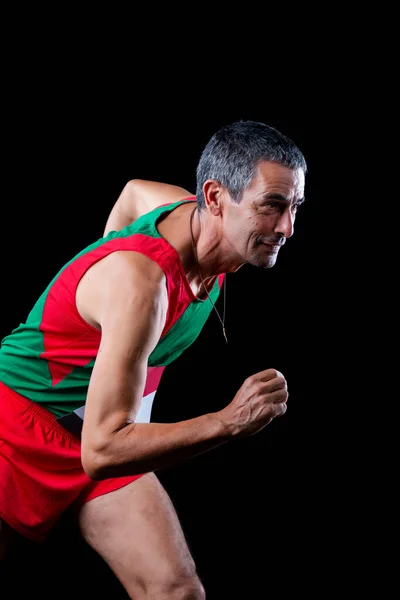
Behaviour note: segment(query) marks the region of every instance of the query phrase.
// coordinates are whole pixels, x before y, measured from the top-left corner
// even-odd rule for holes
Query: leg
[[[138,600],[205,600],[205,592],[197,575],[195,565],[188,548],[177,516],[170,499],[154,473],[148,473],[139,479],[122,488],[89,501],[80,509],[79,522],[82,534],[89,545],[102,556],[125,588],[131,599]]]

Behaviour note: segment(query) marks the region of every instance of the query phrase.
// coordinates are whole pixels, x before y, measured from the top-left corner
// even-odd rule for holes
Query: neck
[[[224,310],[222,318],[218,311],[208,292],[206,284],[201,274],[201,270],[197,254],[197,250],[194,238],[193,229],[193,218],[196,211],[195,207],[190,216],[189,222],[190,236],[192,245],[193,255],[196,265],[204,290],[207,295],[218,318],[222,326],[222,330],[226,343],[228,343],[228,338],[226,337],[225,324],[225,317],[226,295],[226,281],[224,287]]]
[[[200,212],[197,206],[190,212],[189,222],[192,250],[192,255],[194,263],[194,271],[198,271],[204,280],[226,273],[237,271],[245,262],[238,260],[232,260],[228,262],[226,259],[233,251],[228,248],[224,248],[224,241],[220,231],[216,229],[212,216],[208,215],[206,211]]]
[[[210,274],[208,275],[203,272],[199,262],[197,245],[199,245],[198,238],[199,240],[199,234],[197,237],[197,241],[195,240],[194,227],[193,223],[195,215],[199,212],[196,206],[190,213],[189,222],[189,226],[191,242],[192,256],[194,263],[195,274],[194,279],[200,279],[200,282],[196,281],[197,285],[199,289],[198,295],[204,293],[208,293],[207,285],[206,280],[214,279],[216,274]],[[198,225],[200,229],[200,217]],[[188,276],[190,279],[190,274]]]
[[[192,247],[193,253],[194,258],[202,284],[207,295],[215,311],[222,326],[223,333],[226,343],[228,343],[225,327],[225,319],[226,297],[226,281],[224,287],[224,301],[223,316],[220,315],[217,309],[210,296],[207,288],[203,278],[201,274],[201,268],[199,263],[195,241],[193,231],[193,218],[197,210],[197,206],[192,212],[190,216],[189,224],[191,240]]]

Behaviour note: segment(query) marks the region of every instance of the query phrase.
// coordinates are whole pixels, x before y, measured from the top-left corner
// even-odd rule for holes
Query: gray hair
[[[202,188],[207,179],[215,179],[226,188],[234,201],[239,203],[245,190],[251,183],[256,174],[259,162],[266,161],[278,163],[293,170],[302,169],[306,174],[307,170],[306,161],[302,153],[294,142],[276,129],[264,123],[252,121],[238,121],[223,127],[212,136],[202,152],[196,171],[196,197],[199,208],[204,207],[205,202]]]

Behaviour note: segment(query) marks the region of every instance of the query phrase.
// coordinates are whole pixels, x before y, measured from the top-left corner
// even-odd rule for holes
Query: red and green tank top
[[[212,304],[209,299],[201,300],[194,296],[177,252],[158,232],[156,224],[163,213],[170,212],[183,203],[194,202],[194,197],[171,204],[162,206],[142,216],[132,224],[119,231],[114,231],[87,247],[61,268],[34,306],[26,320],[2,340],[0,351],[0,380],[15,391],[33,401],[41,404],[58,417],[63,417],[73,412],[82,418],[89,382],[101,339],[101,331],[88,324],[79,314],[75,302],[76,288],[83,275],[93,264],[115,251],[130,251],[140,252],[159,264],[165,274],[168,293],[168,308],[166,322],[160,340],[149,358],[147,379],[141,408],[136,421],[150,421],[151,405],[164,368],[176,359],[196,340],[212,310]],[[225,277],[220,274],[209,294],[215,304]]]

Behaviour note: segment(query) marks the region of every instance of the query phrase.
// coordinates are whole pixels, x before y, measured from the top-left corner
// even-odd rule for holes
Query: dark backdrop
[[[327,498],[341,500],[340,491],[330,483],[333,467],[320,449],[327,434],[327,405],[334,373],[332,339],[338,323],[338,271],[328,266],[332,252],[330,212],[335,195],[329,167],[333,140],[341,126],[313,99],[306,109],[294,102],[290,109],[262,98],[204,101],[183,91],[170,98],[168,89],[162,89],[162,96],[116,92],[113,98],[100,86],[85,94],[60,83],[26,102],[21,96],[10,102],[5,125],[7,152],[3,158],[2,297],[1,337],[24,320],[34,301],[64,262],[101,235],[110,208],[127,181],[136,177],[174,183],[195,191],[195,170],[202,148],[217,128],[238,118],[266,121],[294,139],[303,151],[310,167],[306,185],[306,203],[299,211],[295,234],[281,251],[275,268],[263,272],[249,266],[227,277],[227,332],[230,344],[226,347],[217,317],[213,313],[196,343],[174,364],[167,368],[154,404],[153,419],[173,422],[225,406],[248,375],[271,366],[282,371],[288,380],[290,395],[287,413],[254,437],[220,447],[187,463],[158,473],[177,509],[209,598],[283,598],[294,584],[297,592],[324,598],[330,564],[331,538],[336,513],[328,509]],[[65,516],[42,548],[19,542],[2,577],[20,586],[17,598],[36,591],[44,598],[63,597],[126,597],[106,566],[80,541],[69,515]],[[222,311],[222,296],[216,307]],[[339,559],[335,569],[344,569]]]

